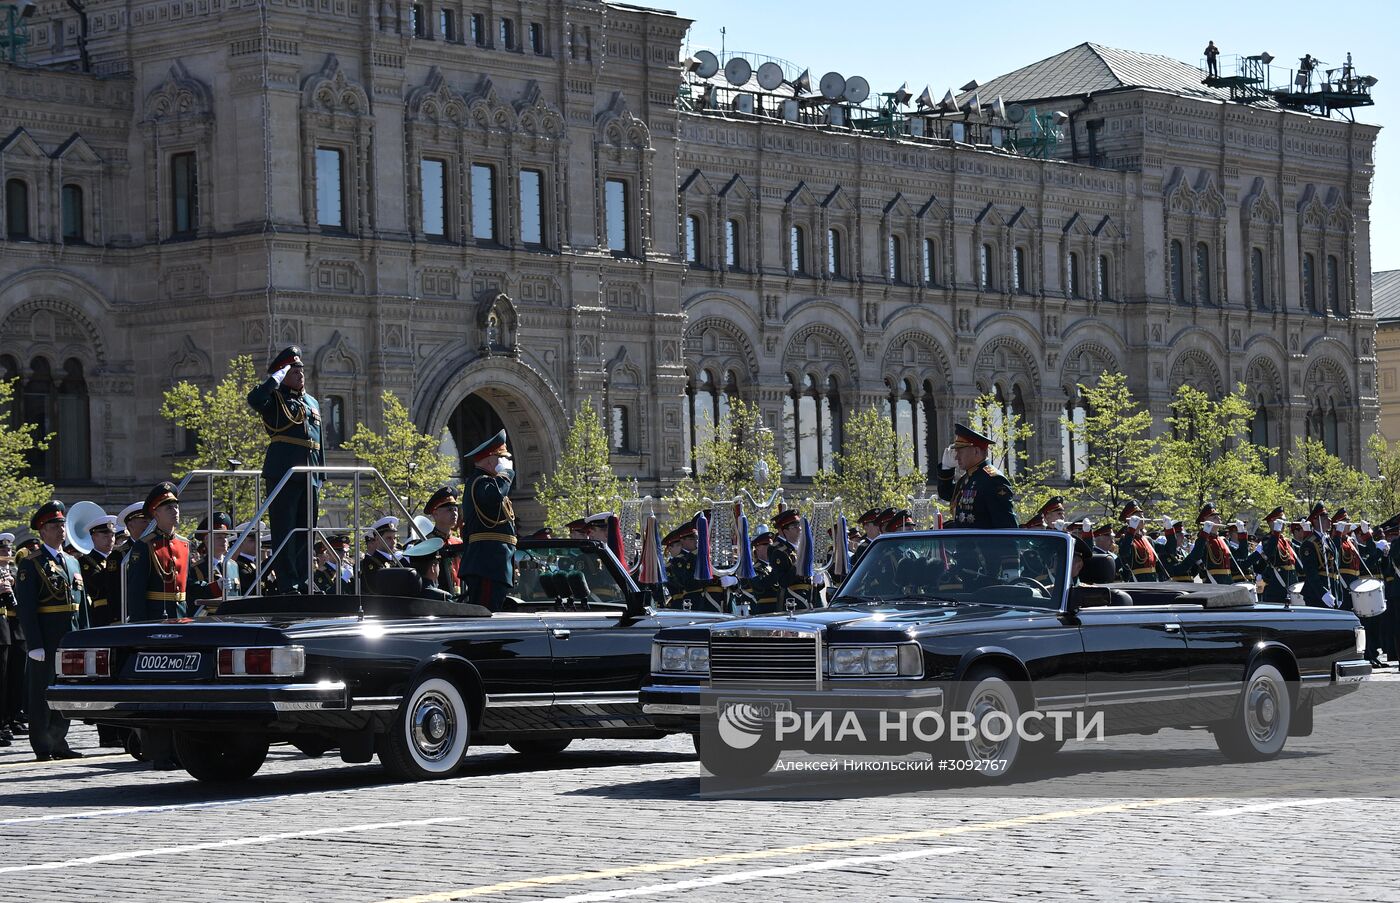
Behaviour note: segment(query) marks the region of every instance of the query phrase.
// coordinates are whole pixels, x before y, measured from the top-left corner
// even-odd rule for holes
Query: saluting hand
[[[956,469],[957,465],[957,456],[954,448],[951,444],[944,449],[941,462],[943,469],[952,470]]]

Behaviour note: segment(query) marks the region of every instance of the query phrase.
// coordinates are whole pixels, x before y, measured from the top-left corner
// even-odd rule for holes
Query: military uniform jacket
[[[52,656],[62,637],[72,630],[89,627],[88,605],[79,562],[70,555],[60,552],[56,558],[43,547],[18,563],[15,591],[20,622],[30,649],[43,649]]]
[[[213,561],[207,557],[191,567],[187,594],[188,606],[191,613],[198,607],[203,607],[208,614],[215,613],[224,597],[224,565]],[[241,589],[241,572],[235,577]],[[235,566],[236,571],[241,570]]]
[[[94,549],[78,559],[88,599],[90,614],[90,627],[103,626],[116,622],[120,616],[121,593],[120,559],[114,553],[104,556]]]
[[[665,586],[668,605],[679,607],[684,597],[700,587],[700,582],[693,577],[696,559],[696,553],[684,549],[666,560],[667,580]]]
[[[1221,537],[1203,531],[1197,535],[1196,542],[1191,551],[1182,562],[1188,573],[1199,573],[1209,582],[1228,584],[1234,582],[1233,577],[1244,577],[1242,571],[1232,557],[1228,545]]]
[[[951,527],[987,529],[1014,529],[1020,525],[1014,511],[1014,493],[1010,481],[994,467],[984,462],[955,481],[953,470],[940,468],[938,492],[941,499],[951,504],[953,516]]]
[[[772,569],[772,579],[777,595],[777,604],[782,608],[790,597],[795,595],[802,604],[807,604],[807,594],[811,587],[810,581],[800,576],[798,572],[796,547],[781,536],[776,536],[769,545],[769,562]]]
[[[241,555],[236,560],[240,592],[246,595],[253,592],[253,587],[257,586],[257,579],[258,563],[250,557]],[[260,593],[266,595],[275,582],[275,573],[269,569],[264,572]]]
[[[1302,542],[1298,544],[1299,560],[1303,574],[1305,597],[1310,604],[1321,605],[1323,593],[1330,592],[1337,596],[1335,583],[1332,579],[1335,567],[1336,551],[1329,539],[1320,536],[1314,531],[1308,533]],[[1340,605],[1340,597],[1336,601]]]
[[[460,579],[457,573],[458,559],[466,547],[461,539],[450,534],[445,534],[435,528],[427,534],[427,538],[437,537],[442,539],[444,544],[439,554],[440,565],[437,587],[455,598],[460,594]]]
[[[321,414],[317,400],[307,392],[295,393],[278,384],[274,378],[268,377],[263,383],[253,389],[247,397],[248,403],[261,418],[270,441],[264,460],[261,476],[273,486],[291,467],[319,465],[323,463],[321,428]],[[320,474],[314,475],[313,485],[320,486]]]
[[[463,504],[465,525],[465,546],[458,571],[458,577],[473,575],[501,582],[508,586],[514,586],[513,554],[517,543],[513,508],[509,495],[513,478],[512,474],[489,474],[479,470],[468,487]]]
[[[1152,543],[1146,536],[1132,531],[1119,540],[1117,554],[1120,570],[1129,581],[1140,581],[1169,580],[1170,576],[1160,560]]]
[[[127,619],[133,621],[185,617],[190,555],[190,546],[188,541],[176,534],[165,536],[156,531],[152,532],[133,543],[127,562],[126,593]]]
[[[773,578],[773,569],[769,562],[755,557],[752,562],[755,573],[754,578],[747,580],[741,580],[741,586],[745,592],[752,596],[755,604],[776,605],[777,590]]]
[[[1288,596],[1287,587],[1297,582],[1298,553],[1291,541],[1281,534],[1270,533],[1250,555],[1246,563],[1264,583],[1263,602],[1280,603],[1287,601]]]
[[[360,580],[365,580],[369,574],[387,568],[400,566],[398,561],[387,557],[380,551],[373,551],[365,554],[362,558],[360,564]]]

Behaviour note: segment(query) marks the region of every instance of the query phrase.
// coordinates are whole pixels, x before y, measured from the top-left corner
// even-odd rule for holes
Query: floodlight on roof
[[[1266,65],[1268,65],[1276,58],[1268,52],[1266,51],[1259,55],[1260,61]]]
[[[963,86],[960,90],[963,92],[974,91],[981,86],[980,84],[975,78]]]

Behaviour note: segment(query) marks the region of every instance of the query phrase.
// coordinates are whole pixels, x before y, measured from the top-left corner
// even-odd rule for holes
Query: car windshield
[[[848,580],[843,585],[836,602],[896,603],[902,600],[929,602],[975,602],[1059,610],[1067,576],[1068,541],[1064,534],[1003,531],[936,531],[936,532],[883,535],[871,545]]]
[[[554,607],[561,601],[578,605],[586,602],[589,607],[626,609],[626,592],[597,548],[547,547],[520,549],[515,552],[516,582],[510,594],[527,608]]]

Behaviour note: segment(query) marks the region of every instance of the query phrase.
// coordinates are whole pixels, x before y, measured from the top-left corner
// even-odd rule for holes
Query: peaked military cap
[[[1270,523],[1276,519],[1286,519],[1284,509],[1282,506],[1277,506],[1267,514],[1263,519],[1263,523]]]
[[[544,540],[553,539],[553,533],[551,528],[547,527],[543,527],[529,535],[527,538],[533,540]]]
[[[9,532],[0,533],[0,545],[13,545],[15,539],[15,535]]]
[[[1129,499],[1126,503],[1121,512],[1120,519],[1126,520],[1129,516],[1141,516],[1143,512],[1136,500]]]
[[[788,508],[773,517],[772,522],[775,528],[782,530],[790,526],[800,523],[801,516],[796,509]]]
[[[163,505],[179,501],[175,485],[168,481],[156,485],[147,495],[142,511],[148,516],[153,517],[156,510]]]
[[[455,488],[451,486],[443,486],[431,495],[424,506],[423,514],[431,516],[438,508],[448,505],[460,505],[460,499]]]
[[[696,534],[696,528],[693,522],[687,522],[672,530],[663,537],[662,542],[663,546],[674,544]]]
[[[1038,513],[1043,516],[1050,511],[1057,509],[1064,510],[1064,501],[1063,496],[1055,495],[1050,498],[1040,509]]]
[[[570,522],[566,525],[566,529],[571,532],[585,532],[588,527],[586,520],[581,517]]]
[[[500,455],[506,453],[508,448],[506,430],[502,429],[494,435],[488,438],[475,448],[466,453],[465,457],[475,462],[494,455]]]
[[[1209,517],[1218,516],[1217,509],[1210,503],[1206,503],[1199,511],[1197,519],[1197,523],[1205,522]]]
[[[221,511],[216,511],[212,513],[213,528],[216,530],[227,530],[232,528],[232,524],[230,516],[226,513]],[[209,533],[211,517],[204,517],[199,523],[194,534],[197,536]]]
[[[146,516],[144,510],[144,502],[136,502],[127,506],[120,511],[118,515],[118,520],[120,524],[124,526],[133,516]]]
[[[967,447],[977,447],[985,450],[991,447],[992,441],[989,437],[960,423],[955,423],[954,428],[955,437],[953,443],[954,448]]]
[[[1325,505],[1321,502],[1316,502],[1309,511],[1308,518],[1310,518],[1327,515]]]
[[[1348,513],[1345,507],[1340,507],[1331,517],[1331,519],[1334,523],[1346,521],[1349,519]]]
[[[443,541],[441,537],[432,537],[415,543],[403,550],[403,555],[413,559],[420,559],[435,555],[443,548]]]
[[[36,531],[46,524],[53,522],[66,523],[66,508],[63,502],[58,500],[52,500],[39,507],[31,517],[29,524],[31,530]]]
[[[272,374],[286,366],[303,366],[300,346],[292,345],[278,353],[269,363],[268,372]]]
[[[858,517],[857,523],[863,525],[876,522],[882,512],[878,509],[871,509]]]

